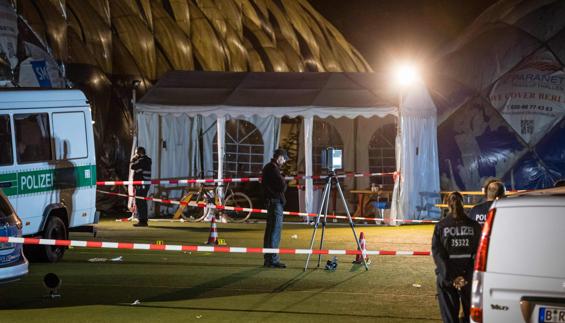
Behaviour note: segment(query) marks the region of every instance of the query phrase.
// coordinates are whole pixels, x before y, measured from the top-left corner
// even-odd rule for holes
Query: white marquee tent
[[[234,118],[245,120],[255,125],[263,137],[264,151],[263,163],[267,163],[279,143],[280,123],[283,116],[303,118],[304,175],[312,175],[312,141],[314,118],[350,118],[364,117],[360,131],[369,130],[368,118],[392,115],[398,117],[397,96],[390,100],[390,82],[381,75],[370,73],[273,73],[173,71],[164,75],[136,105],[135,111],[138,133],[138,144],[145,147],[154,160],[152,174],[161,178],[194,176],[200,172],[213,169],[213,142],[215,134],[220,134],[217,138],[218,156],[224,156],[224,145],[225,121]],[[401,101],[400,125],[396,141],[397,167],[402,175],[395,181],[391,214],[392,218],[409,219],[431,216],[420,212],[425,207],[425,197],[430,193],[438,194],[439,190],[435,107],[425,87],[418,85],[411,89],[406,89]],[[311,180],[306,180],[305,207],[308,212],[316,212],[313,202],[313,186]],[[217,176],[222,179],[224,161],[220,158],[217,162]],[[196,139],[204,132],[202,150]],[[361,156],[368,156],[365,148],[358,148]],[[364,168],[355,171],[368,171]]]

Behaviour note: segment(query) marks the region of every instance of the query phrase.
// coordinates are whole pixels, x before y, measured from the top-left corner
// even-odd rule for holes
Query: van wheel
[[[67,229],[63,221],[59,217],[55,216],[50,216],[43,232],[43,238],[46,239],[62,240],[66,240],[68,236]],[[51,246],[43,245],[38,247],[38,260],[44,262],[49,262],[53,263],[58,261],[62,259],[65,251],[66,247],[56,246]]]

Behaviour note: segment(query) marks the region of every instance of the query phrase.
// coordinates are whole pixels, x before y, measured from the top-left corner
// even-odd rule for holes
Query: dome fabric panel
[[[443,49],[437,61],[432,93],[438,109],[439,130],[438,137],[442,188],[446,190],[456,189],[469,190],[478,190],[489,176],[503,178],[508,189],[530,189],[552,186],[554,181],[565,177],[565,164],[559,160],[565,149],[558,138],[562,138],[565,113],[565,18],[565,2],[552,0],[511,0],[497,2],[477,18],[461,37]]]

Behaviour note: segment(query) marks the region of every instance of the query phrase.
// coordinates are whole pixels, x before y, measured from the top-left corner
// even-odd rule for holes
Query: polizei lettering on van
[[[82,166],[48,169],[32,171],[25,171],[14,173],[0,174],[0,182],[6,184],[2,191],[8,196],[12,196],[51,191],[62,189],[69,189],[85,187],[95,187],[95,180],[96,172],[95,165],[85,165]]]
[[[24,176],[20,176],[20,191],[22,192],[38,190],[47,189],[52,189],[53,185],[53,173],[44,173],[42,174],[36,174]]]

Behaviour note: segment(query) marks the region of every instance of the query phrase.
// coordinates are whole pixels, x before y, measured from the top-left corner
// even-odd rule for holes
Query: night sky
[[[340,30],[353,46],[359,50],[374,70],[386,70],[394,59],[413,60],[424,63],[427,58],[432,57],[435,50],[456,37],[482,12],[496,1],[488,0],[457,1],[451,0],[346,0],[309,0],[314,7],[335,26]]]

